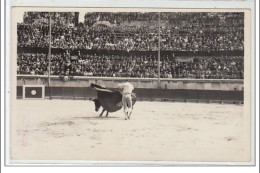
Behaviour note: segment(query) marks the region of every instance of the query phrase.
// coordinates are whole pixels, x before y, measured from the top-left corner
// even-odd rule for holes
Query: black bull
[[[95,104],[95,109],[97,112],[102,105],[103,109],[100,115],[99,114],[100,118],[106,110],[107,111],[106,116],[107,117],[109,112],[115,112],[121,109],[123,105],[122,104],[122,95],[119,91],[115,90],[107,89],[95,84],[91,84],[90,87],[96,91],[97,91],[97,98],[95,99],[91,99]],[[135,93],[132,93],[132,109],[136,101],[136,97]]]

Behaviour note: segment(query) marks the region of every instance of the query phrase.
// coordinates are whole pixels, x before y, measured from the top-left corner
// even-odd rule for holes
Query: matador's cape
[[[90,87],[96,91],[97,91],[97,98],[100,104],[103,108],[109,112],[115,112],[121,109],[122,108],[122,104],[120,104],[122,101],[122,95],[119,91],[111,89],[108,89],[95,84],[91,84]],[[136,97],[135,93],[132,93],[132,105],[133,107],[136,101]]]

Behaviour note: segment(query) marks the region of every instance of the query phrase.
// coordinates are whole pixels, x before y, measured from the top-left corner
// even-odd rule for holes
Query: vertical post
[[[160,37],[160,11],[158,14],[158,88],[160,88],[160,40],[161,42]]]
[[[51,96],[50,81],[51,66],[51,13],[49,13],[49,45],[48,60],[48,83],[49,93],[49,97],[51,100]]]

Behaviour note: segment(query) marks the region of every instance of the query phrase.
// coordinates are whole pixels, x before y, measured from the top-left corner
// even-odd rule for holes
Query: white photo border
[[[231,1],[226,2],[220,1],[177,1],[156,1],[154,0],[150,1],[148,6],[148,0],[139,1],[136,0],[132,1],[118,1],[106,0],[102,1],[84,0],[79,1],[76,5],[74,0],[63,1],[59,0],[54,1],[50,0],[40,0],[36,1],[32,0],[25,0],[21,1],[11,0],[6,3],[6,19],[5,60],[5,96],[5,130],[5,164],[8,166],[56,166],[94,166],[92,165],[101,166],[175,166],[237,166],[241,164],[237,163],[226,163],[210,162],[206,163],[182,162],[175,162],[154,163],[146,162],[148,163],[128,162],[122,163],[112,162],[83,162],[75,161],[67,163],[63,161],[59,162],[55,161],[45,162],[44,164],[33,161],[26,163],[11,164],[10,159],[9,136],[10,132],[9,127],[10,120],[11,94],[11,87],[10,82],[11,76],[10,71],[11,63],[10,65],[11,39],[10,27],[11,23],[11,11],[12,7],[63,7],[61,8],[70,7],[97,7],[114,8],[118,7],[121,8],[125,7],[129,8],[194,8],[198,7],[203,8],[207,8],[244,9],[250,9],[251,11],[251,50],[251,71],[251,117],[252,115],[251,124],[252,124],[251,131],[251,136],[252,138],[251,143],[253,162],[246,164],[242,163],[241,165],[255,165],[256,160],[255,156],[256,146],[255,147],[256,139],[256,120],[257,120],[255,111],[256,105],[255,99],[256,91],[255,85],[256,83],[256,62],[260,62],[256,60],[255,40],[256,36],[255,27],[255,8],[254,1],[250,0],[246,1]],[[138,2],[138,7],[136,5]]]

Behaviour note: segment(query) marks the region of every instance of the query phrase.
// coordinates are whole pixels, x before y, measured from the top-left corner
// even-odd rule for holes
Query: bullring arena
[[[22,20],[14,22],[17,39],[17,51],[13,51],[13,67],[11,117],[10,156],[12,161],[40,161],[101,161],[158,161],[191,162],[230,162],[249,162],[251,158],[250,137],[250,124],[249,97],[249,82],[243,79],[248,76],[249,71],[243,70],[250,67],[244,60],[251,57],[245,54],[244,42],[248,42],[244,29],[248,13],[241,10],[232,12],[193,12],[161,11],[156,10],[149,12],[125,12],[123,8],[116,12],[93,12],[89,9],[71,12],[55,12],[55,8],[47,13],[21,10],[17,12]],[[100,111],[95,113],[95,106],[91,100],[97,97],[96,92],[90,87],[92,83],[112,90],[127,79],[134,86],[137,99],[130,120],[126,120],[122,109],[105,117],[99,117]]]
[[[95,112],[95,107],[93,102],[87,98],[95,97],[95,92],[85,87],[88,92],[85,98],[76,97],[80,87],[73,89],[69,97],[66,89],[52,87],[52,100],[48,98],[48,89],[46,86],[45,91],[46,99],[21,99],[19,96],[16,102],[16,113],[12,119],[15,122],[12,127],[12,146],[11,155],[14,160],[76,160],[107,161],[196,161],[204,162],[217,161],[246,161],[249,157],[249,148],[247,141],[248,136],[245,135],[248,129],[247,124],[248,117],[244,115],[244,106],[241,101],[223,100],[221,102],[217,100],[203,100],[207,94],[203,90],[199,90],[201,99],[195,100],[188,98],[184,98],[176,97],[179,93],[171,93],[170,89],[160,89],[167,93],[172,100],[153,98],[147,99],[148,95],[156,97],[158,90],[154,90],[148,89],[139,91],[137,87],[135,90],[138,99],[133,111],[131,119],[126,121],[122,110],[110,114],[106,117],[99,118],[99,112]],[[97,78],[89,79],[75,78],[71,81],[65,82],[52,77],[52,85],[63,85],[78,86],[82,83],[87,86]],[[18,76],[17,84],[30,84],[45,83],[46,77],[39,77],[36,79],[31,76]],[[223,80],[218,84],[220,89],[226,86],[241,88],[239,81],[227,81],[226,85]],[[99,79],[99,84],[111,88],[123,79],[113,79],[113,82]],[[192,87],[202,88],[208,86],[208,81],[203,84],[198,80]],[[181,80],[172,80],[166,82],[171,86],[175,86],[174,83],[186,83]],[[137,86],[143,81],[138,79],[131,79],[132,83]],[[239,95],[241,91],[235,91],[233,95]],[[149,82],[145,81],[142,86],[149,85]],[[186,93],[186,97],[190,97],[191,93]],[[227,87],[226,95],[230,94]],[[190,87],[190,85],[185,84],[186,87]],[[61,93],[60,97],[56,95]]]
[[[94,111],[94,105],[92,101],[72,100],[17,100],[17,107],[18,115],[12,119],[17,120],[13,131],[13,143],[12,158],[26,160],[63,160],[122,161],[158,161],[156,160],[171,161],[239,161],[248,159],[247,153],[248,148],[244,144],[243,132],[244,126],[243,105],[238,105],[191,103],[153,102],[141,101],[136,103],[131,120],[124,121],[124,115],[122,110],[111,114],[106,118],[98,118],[99,114]]]

